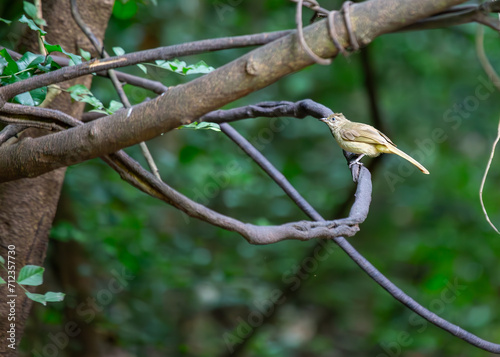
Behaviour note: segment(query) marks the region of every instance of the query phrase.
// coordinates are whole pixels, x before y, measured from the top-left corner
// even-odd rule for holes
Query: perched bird
[[[429,171],[422,165],[414,159],[402,151],[398,149],[394,143],[384,134],[370,125],[350,121],[341,113],[335,113],[325,118],[319,119],[328,125],[339,146],[346,151],[361,155],[352,163],[357,163],[363,156],[367,155],[371,157],[376,157],[383,153],[395,154],[409,161],[425,174],[429,174]]]

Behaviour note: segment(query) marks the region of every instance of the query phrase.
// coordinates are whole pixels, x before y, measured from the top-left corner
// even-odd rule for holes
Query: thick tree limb
[[[135,106],[126,112],[118,112],[111,116],[82,126],[41,138],[22,141],[18,144],[0,149],[0,182],[23,177],[32,177],[59,167],[70,165],[117,151],[122,148],[146,141],[181,125],[189,123],[208,112],[273,83],[284,76],[312,64],[312,60],[297,44],[295,35],[291,34],[281,38],[267,45],[257,49],[211,73],[183,85],[174,87],[158,98]],[[351,6],[351,17],[356,36],[361,45],[365,45],[378,36],[461,3],[464,0],[450,0],[437,2],[429,0],[419,2],[394,0],[373,0]],[[321,56],[327,58],[337,54],[337,50],[329,39],[325,20],[304,28],[304,35],[311,49]],[[4,100],[33,84],[28,78],[22,89],[14,84],[0,88],[0,93]],[[110,59],[88,64],[93,72],[113,67],[115,59]],[[342,23],[340,14],[336,13],[336,31],[345,46],[348,43],[347,35]],[[122,64],[130,64],[128,60],[120,60]],[[61,70],[39,76],[48,76]],[[36,76],[32,81],[38,84]],[[177,57],[177,51],[171,54]]]

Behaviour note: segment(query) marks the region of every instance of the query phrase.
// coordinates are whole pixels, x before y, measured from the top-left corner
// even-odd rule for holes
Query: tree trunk
[[[7,259],[9,249],[13,251],[10,255],[14,257],[16,277],[21,268],[27,264],[42,265],[45,257],[49,233],[55,213],[66,169],[62,168],[37,177],[9,182],[0,185],[0,255]],[[0,356],[17,356],[17,350],[32,303],[19,286],[15,286],[15,292],[8,292],[8,285],[1,285],[0,290]],[[43,16],[49,26],[45,29],[48,33],[46,40],[52,44],[59,44],[67,51],[79,54],[79,47],[89,51],[95,56],[96,54],[89,42],[73,20],[69,0],[43,0]],[[102,41],[113,4],[112,0],[99,1],[95,0],[82,1],[78,1],[80,14],[98,38]],[[79,118],[83,110],[83,103],[72,103],[68,94],[62,93],[49,106],[62,111]],[[21,42],[29,50],[36,53],[40,52],[34,33],[30,30]],[[78,83],[91,87],[91,75],[74,80],[62,83],[60,87],[65,88]],[[45,131],[31,129],[24,132],[21,138],[45,135]],[[13,340],[7,340],[12,336]]]

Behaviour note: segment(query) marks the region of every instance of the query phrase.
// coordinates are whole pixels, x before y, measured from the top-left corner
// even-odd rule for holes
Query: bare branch
[[[480,23],[498,31],[500,30],[500,21],[496,18],[487,15],[490,13],[496,13],[500,12],[500,1],[488,1],[482,4],[474,5],[456,6],[436,15],[416,22],[406,27],[401,28],[399,31],[409,31],[434,29],[458,25],[473,22]]]
[[[135,52],[102,60],[94,60],[86,62],[76,66],[67,67],[51,72],[29,78],[21,82],[17,82],[0,88],[0,99],[7,100],[18,94],[37,88],[79,77],[96,72],[105,71],[109,69],[119,68],[160,59],[168,60],[178,57],[228,49],[261,45],[266,44],[293,32],[291,31],[278,31],[269,33],[203,40],[176,45]]]

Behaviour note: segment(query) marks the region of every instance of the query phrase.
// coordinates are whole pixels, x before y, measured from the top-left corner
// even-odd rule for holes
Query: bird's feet
[[[360,155],[354,160],[349,163],[349,168],[351,169],[353,165],[358,164],[362,166],[365,166],[360,161],[365,155],[366,154],[362,154]]]

